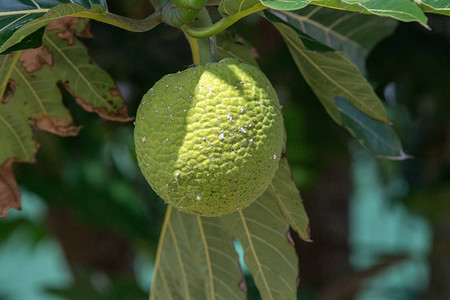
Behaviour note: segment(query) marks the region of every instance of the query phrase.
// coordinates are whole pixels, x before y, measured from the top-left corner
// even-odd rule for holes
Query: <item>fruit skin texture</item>
[[[181,72],[164,76],[145,94],[137,112],[134,137],[138,162],[143,174],[153,189],[162,199],[183,212],[205,216],[220,216],[247,207],[267,190],[278,166],[283,144],[284,128],[279,101],[275,91],[269,81],[261,71],[254,67],[234,59],[226,59],[219,62],[189,68]]]

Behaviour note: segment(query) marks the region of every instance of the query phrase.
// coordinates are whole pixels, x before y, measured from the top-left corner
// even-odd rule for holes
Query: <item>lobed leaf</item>
[[[390,17],[401,21],[408,22],[414,21],[419,23],[428,29],[427,22],[427,18],[418,5],[409,0],[388,0],[390,1],[382,0],[317,0],[311,2],[311,4],[323,6],[331,8],[351,11],[368,14],[372,14],[385,17]]]
[[[393,33],[397,24],[395,20],[388,18],[383,18],[340,10],[333,10],[318,6],[309,6],[303,9],[293,12],[285,11],[279,12],[278,16],[294,27],[298,30],[309,35],[321,43],[339,51],[343,52],[358,65],[359,69],[365,73],[365,64],[366,56],[375,45],[380,41]]]
[[[0,167],[0,217],[5,217],[9,209],[12,208],[19,210],[21,209],[20,192],[14,177],[12,169],[12,164],[14,159],[10,158],[5,161]]]
[[[78,104],[82,106],[86,111],[95,112],[105,119],[119,121],[131,121],[128,115],[126,106],[123,101],[123,97],[114,82],[109,75],[89,59],[83,44],[67,31],[64,25],[71,20],[79,20],[75,18],[66,19],[61,23],[57,21],[48,27],[48,34],[44,36],[44,45],[53,56],[56,62],[53,67],[53,73],[58,75],[53,80],[61,83],[72,95]]]
[[[30,42],[21,43],[29,36],[42,27],[57,19],[67,16],[103,15],[107,11],[106,0],[41,0],[27,1],[13,0],[11,1],[1,1],[0,6],[0,53],[7,51],[11,47],[20,43],[14,50],[18,50],[30,48]],[[35,36],[33,38],[34,44],[39,37]]]
[[[43,38],[43,45],[38,48],[19,51],[6,55],[0,55],[0,93],[3,97],[0,103],[0,140],[2,140],[2,151],[0,151],[0,167],[11,161],[19,161],[32,162],[38,146],[33,134],[31,124],[37,129],[46,131],[63,136],[72,136],[78,134],[80,128],[74,125],[71,115],[62,102],[62,96],[58,85],[62,85],[73,95],[77,102],[87,110],[95,112],[104,118],[119,121],[130,121],[122,97],[115,84],[107,73],[91,62],[83,45],[74,35],[78,34],[87,35],[85,22],[75,18],[68,18],[59,20],[49,25],[46,33]],[[16,200],[10,196],[6,197],[6,190],[1,190],[0,199],[10,199],[11,207]],[[0,214],[6,215],[7,208],[2,208]],[[16,195],[19,190],[15,190],[11,195]],[[12,174],[2,178],[11,178]],[[15,185],[7,184],[10,188]]]
[[[42,110],[42,102],[35,102],[36,98],[30,100],[29,95],[34,96],[33,91],[23,74],[19,63],[18,65],[19,52],[5,56],[0,56],[0,92],[4,95],[0,105],[0,140],[2,140],[2,150],[0,153],[0,165],[11,158],[22,161],[32,161],[35,152],[37,151],[38,145],[34,139],[32,130],[28,123],[30,118],[40,114]],[[19,93],[22,98],[15,96]],[[8,84],[8,90],[4,93]]]

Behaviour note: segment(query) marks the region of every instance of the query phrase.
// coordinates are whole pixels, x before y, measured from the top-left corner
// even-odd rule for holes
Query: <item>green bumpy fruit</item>
[[[143,174],[156,193],[165,201],[183,212],[205,216],[219,216],[247,207],[267,190],[278,166],[283,146],[284,126],[278,98],[270,82],[261,71],[254,67],[234,59],[226,59],[219,62],[189,68],[181,72],[164,76],[145,94],[137,112],[134,137],[138,162]]]

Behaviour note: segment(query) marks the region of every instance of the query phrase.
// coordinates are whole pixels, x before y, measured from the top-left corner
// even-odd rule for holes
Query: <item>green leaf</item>
[[[67,20],[70,24],[59,22],[50,24],[43,40],[43,45],[38,48],[19,51],[6,55],[0,55],[0,92],[3,97],[0,103],[0,139],[2,143],[2,151],[0,151],[0,166],[8,161],[33,161],[38,145],[34,137],[31,124],[37,129],[44,130],[63,136],[77,135],[80,128],[75,126],[69,112],[62,103],[62,96],[58,85],[62,85],[73,95],[75,99],[85,110],[95,112],[105,119],[124,121],[131,120],[128,116],[125,104],[117,87],[107,73],[90,61],[84,46],[75,36],[74,28],[77,22],[84,23],[78,19]],[[0,198],[5,195],[0,190]]]
[[[289,224],[299,235],[304,241],[310,241],[309,230],[309,220],[304,208],[302,199],[292,178],[292,174],[287,159],[282,158],[277,173],[268,189],[277,201],[278,206],[284,217]]]
[[[37,150],[38,145],[33,138],[32,130],[28,123],[30,118],[40,115],[40,111],[35,111],[41,109],[39,102],[31,101],[29,95],[33,95],[30,91],[30,86],[23,74],[22,69],[18,63],[19,53],[0,56],[0,92],[4,92],[7,89],[0,104],[0,140],[2,140],[2,150],[0,153],[0,164],[3,164],[7,159],[12,158],[22,161],[32,161],[34,154]]]
[[[260,0],[242,0],[238,1],[234,0],[221,0],[220,4],[218,9],[220,14],[224,17],[226,17],[237,13],[238,12],[248,9],[260,3]]]
[[[356,65],[350,61],[346,55],[341,52],[323,52],[313,51],[304,46],[302,39],[303,33],[299,32],[296,28],[281,20],[272,18],[272,22],[282,35],[287,44],[292,56],[303,76],[324,106],[327,111],[334,120],[341,125],[338,109],[334,100],[334,96],[339,96],[347,99],[359,110],[373,118],[384,122],[388,122],[386,110],[370,85],[358,69]]]
[[[278,10],[296,10],[301,9],[307,6],[311,1],[312,0],[261,0],[261,3],[271,8]]]
[[[335,97],[336,104],[341,115],[342,126],[346,127],[358,141],[374,153],[377,157],[398,160],[403,160],[411,157],[404,153],[398,136],[391,126],[387,124],[375,121],[354,107],[350,102],[343,98],[339,97]]]
[[[225,33],[222,33],[216,36],[217,50],[217,54],[219,59],[230,58],[228,57],[235,58],[241,60],[241,61],[259,68],[258,64],[253,56],[250,48],[246,45],[234,40],[229,36]]]
[[[239,212],[228,215],[222,217],[223,224],[240,242],[244,250],[244,258],[262,298],[263,299],[279,300],[296,298],[296,281],[298,274],[298,261],[293,247],[289,242],[289,225],[277,205],[276,196],[273,192],[273,189],[268,189],[258,200],[249,207]]]
[[[305,33],[322,43],[336,50],[342,51],[354,62],[358,65],[359,69],[365,73],[365,64],[366,56],[375,45],[380,41],[393,33],[397,24],[395,20],[388,18],[383,18],[340,10],[333,10],[318,6],[309,6],[303,9],[293,12],[284,11],[277,13],[280,17],[300,31]]]
[[[430,13],[442,14],[443,15],[450,16],[450,1],[448,0],[415,0],[414,2],[420,5],[420,6],[425,12]]]
[[[194,300],[201,299],[245,299],[245,294],[239,287],[243,280],[243,276],[240,270],[237,254],[233,246],[232,238],[225,230],[218,218],[208,218],[191,215],[176,211],[172,206],[168,206],[159,244],[150,296],[150,299],[190,299]]]
[[[351,132],[357,140],[370,149],[377,156],[392,159],[404,159],[409,158],[403,151],[396,133],[385,123],[389,123],[386,111],[382,103],[378,98],[370,85],[358,69],[356,65],[351,62],[346,55],[341,52],[326,52],[312,51],[305,46],[302,39],[303,34],[294,27],[280,19],[276,20],[272,16],[271,21],[280,32],[287,44],[292,56],[303,76],[332,118]],[[344,107],[343,100],[336,101],[336,99],[343,99],[350,104]],[[350,120],[354,120],[353,124]]]
[[[25,1],[13,0],[11,1],[3,1],[0,5],[0,53],[22,41],[28,36],[40,28],[48,24],[52,21],[65,16],[76,16],[84,13],[97,14],[104,14],[107,9],[105,0],[66,0],[46,1],[42,0],[30,1]],[[26,44],[19,47],[21,49],[25,49],[27,46]]]
[[[3,52],[3,54],[6,54],[11,53],[15,51],[19,51],[25,49],[36,48],[42,45],[42,38],[45,31],[45,27],[42,27],[37,30],[26,37],[18,43],[10,47]]]
[[[409,0],[388,0],[390,1],[382,0],[317,0],[310,3],[331,8],[352,11],[361,13],[372,14],[385,17],[390,17],[401,21],[408,22],[414,21],[419,23],[428,29],[427,22],[427,18],[418,5]]]
[[[244,257],[263,299],[296,299],[296,282],[298,274],[297,258],[293,247],[290,243],[289,226],[297,230],[303,239],[309,240],[308,220],[299,195],[292,178],[286,158],[281,158],[279,167],[271,184],[264,194],[249,207],[231,214],[216,218],[201,217],[178,212],[170,206],[167,210],[158,248],[150,299],[246,299],[245,290],[245,282],[240,271],[237,255],[232,243],[233,237],[239,239],[244,249]]]
[[[55,30],[48,30],[43,40],[44,44],[52,54],[55,60],[53,71],[58,77],[53,76],[53,82],[57,81],[63,84],[66,89],[74,96],[76,102],[86,110],[91,112],[95,112],[105,119],[119,121],[129,121],[128,113],[121,94],[114,82],[108,74],[91,61],[87,55],[83,45],[79,40],[69,37],[65,39],[59,37],[64,37],[64,32],[55,27]]]

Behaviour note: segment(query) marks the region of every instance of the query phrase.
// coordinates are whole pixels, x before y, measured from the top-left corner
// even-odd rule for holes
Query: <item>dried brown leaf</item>
[[[21,63],[23,68],[29,73],[31,73],[42,68],[44,64],[51,66],[53,66],[54,62],[53,58],[53,54],[49,52],[46,46],[42,45],[42,46],[33,49],[29,49],[22,51],[18,59]]]
[[[47,115],[45,115],[38,118],[31,118],[34,124],[37,129],[42,130],[61,136],[77,136],[82,127],[80,126],[75,126],[73,122],[67,123],[67,120],[63,119],[58,119],[52,118]]]
[[[128,113],[126,104],[125,103],[118,109],[116,113],[108,112],[107,108],[103,106],[101,107],[95,107],[90,103],[86,103],[83,98],[77,96],[74,92],[68,85],[69,84],[64,84],[65,89],[72,95],[77,103],[85,110],[89,112],[94,112],[104,119],[109,120],[123,122],[128,122],[134,119],[130,117]],[[118,96],[122,97],[121,92],[117,89],[111,89],[109,93],[113,96]],[[107,102],[112,105],[112,100]]]
[[[0,217],[6,217],[7,213],[10,208],[14,208],[20,211],[21,207],[20,192],[12,170],[12,164],[15,158],[10,158],[5,161],[0,167]]]
[[[75,35],[80,37],[87,38],[91,38],[93,37],[90,31],[89,23],[79,18],[75,17],[65,17],[56,20],[47,25],[47,31],[59,30],[60,31],[57,36],[61,39],[65,40],[69,44],[67,45],[72,45],[74,41]]]

